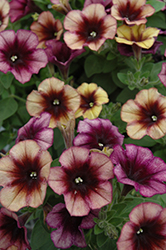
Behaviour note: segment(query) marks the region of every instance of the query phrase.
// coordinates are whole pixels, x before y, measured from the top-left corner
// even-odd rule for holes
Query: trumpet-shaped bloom
[[[132,26],[128,26],[124,24],[120,26],[119,26],[117,30],[117,33],[118,37],[115,37],[116,41],[119,43],[121,43],[129,45],[136,45],[139,47],[146,49],[148,49],[154,44],[155,40],[155,39],[158,35],[160,31],[159,29],[150,27],[146,28],[145,24],[142,24],[138,26],[136,25]]]
[[[145,202],[147,203],[142,203],[138,205],[131,211],[129,215],[130,221],[125,224],[122,229],[121,234],[117,242],[117,246],[118,250],[153,250],[151,249],[158,250],[162,250],[166,249],[166,208],[163,209],[160,205],[150,202]]]
[[[18,81],[22,83],[29,81],[33,73],[38,73],[40,69],[46,66],[48,61],[47,56],[43,49],[35,49],[38,44],[38,40],[36,35],[30,31],[26,30],[18,30],[16,34],[13,30],[5,30],[0,33],[0,71],[1,71],[6,74],[9,71],[13,74]]]
[[[13,22],[14,22],[20,19],[26,15],[30,13],[34,13],[35,12],[39,13],[43,11],[35,4],[33,0],[11,0],[9,4],[10,4],[10,10],[9,15],[12,23]]]
[[[70,86],[68,85],[64,85],[64,82],[56,78],[52,77],[52,78],[45,79],[38,87],[38,91],[34,90],[28,95],[27,100],[26,106],[28,111],[31,116],[38,116],[43,112],[47,112],[51,114],[51,117],[49,126],[53,128],[57,127],[57,122],[59,122],[64,125],[66,125],[69,120],[69,119],[73,118],[73,116],[75,112],[78,108],[80,104],[80,97],[76,90]]]
[[[52,7],[53,9],[65,15],[70,11],[71,11],[71,6],[70,8],[69,0],[50,0],[54,5]]]
[[[82,229],[86,229],[93,228],[95,224],[93,220],[93,218],[97,217],[98,213],[98,211],[90,211],[90,212],[87,216],[81,217],[71,216],[67,210],[65,206],[65,204],[59,203],[53,207],[52,211],[47,215],[46,220],[47,224],[52,228],[57,228],[57,230],[51,232],[51,238],[55,246],[55,247],[59,248],[64,249],[71,247],[72,245],[76,245],[78,247],[87,247],[84,235]]]
[[[114,150],[110,156],[111,160],[115,165],[114,169],[114,173],[116,176],[118,181],[126,185],[130,186],[130,190],[134,186],[135,190],[140,192],[140,194],[146,197],[150,197],[156,194],[162,194],[166,193],[166,184],[164,183],[166,180],[166,165],[163,160],[158,157],[154,157],[150,149],[137,146],[131,144],[127,144],[125,150],[119,145],[114,145]]]
[[[31,249],[31,248],[27,239],[27,230],[24,226],[20,225],[20,223],[18,217],[15,213],[10,211],[5,208],[1,208],[0,213],[0,248],[3,249],[17,249],[22,250]]]
[[[127,128],[126,126],[127,133],[131,138],[136,139],[141,139],[143,136],[148,135],[152,138],[154,139],[158,139],[162,137],[166,134],[166,97],[162,95],[158,92],[156,88],[151,88],[149,89],[145,89],[140,91],[136,96],[135,100],[129,100],[122,106],[121,113],[121,119],[126,122],[127,122]]]
[[[130,25],[137,24],[135,25],[145,24],[147,21],[146,17],[150,16],[154,14],[155,10],[150,4],[146,4],[146,0],[125,0],[121,1],[117,0],[112,0],[113,4],[112,8],[111,9],[111,15],[117,19],[118,20],[122,20],[126,22],[126,24]]]
[[[52,159],[48,151],[42,151],[36,142],[32,140],[26,140],[18,143],[9,151],[9,155],[5,156],[0,159],[0,185],[4,187],[0,190],[0,201],[3,206],[13,211],[17,211],[23,207],[30,206],[35,208],[42,204],[44,200],[46,192],[48,176],[49,176],[50,166]]]
[[[9,11],[10,7],[8,1],[6,0],[1,0],[0,3],[0,32],[4,30],[5,30],[8,25],[9,19]]]
[[[83,216],[88,215],[91,209],[99,209],[104,206],[110,203],[112,199],[112,184],[108,181],[114,177],[113,172],[113,165],[110,159],[106,155],[95,152],[90,153],[88,149],[80,147],[71,147],[63,152],[59,159],[60,164],[61,162],[61,167],[52,167],[50,173],[48,183],[53,190],[60,195],[63,194],[64,196],[66,207],[71,216]]]
[[[108,96],[106,91],[105,91],[100,87],[96,86],[98,85],[94,83],[87,84],[89,83],[82,83],[77,89],[77,90],[81,97],[81,101],[79,109],[76,112],[76,117],[83,116],[84,118],[93,119],[97,118],[99,115],[102,109],[102,104],[109,102]]]
[[[45,51],[48,57],[49,62],[53,63],[54,64],[58,67],[64,78],[65,79],[67,79],[68,75],[68,72],[71,61],[76,57],[85,52],[85,49],[73,50],[69,48],[66,44],[60,41],[54,40],[50,40],[52,41],[47,41],[46,43],[47,49],[46,47]]]
[[[16,139],[16,143],[20,142],[18,141],[23,141],[29,139],[31,139],[37,142],[37,143],[41,148],[42,150],[46,150],[50,147],[52,146],[53,142],[54,133],[52,128],[48,128],[50,121],[51,115],[48,113],[42,113],[41,116],[36,118],[36,117],[31,118],[27,124],[26,124],[18,130],[18,134]]]
[[[45,42],[49,40],[55,39],[59,40],[63,31],[63,27],[61,21],[57,19],[56,21],[54,18],[54,17],[50,11],[44,11],[39,15],[38,20],[32,23],[30,27],[31,31],[35,33],[38,37],[39,41],[39,43],[38,47],[43,48],[41,47],[46,47]]]
[[[101,4],[90,4],[81,11],[79,10],[74,10],[69,12],[65,18],[64,22],[64,26],[66,30],[68,30],[64,35],[64,39],[67,45],[72,49],[80,49],[84,46],[88,46],[91,50],[93,50],[97,51],[105,41],[107,39],[113,39],[115,35],[117,26],[116,21],[111,15],[107,15],[107,14],[103,5]]]
[[[124,136],[118,132],[118,128],[117,127],[112,125],[112,123],[107,119],[103,119],[97,118],[92,120],[86,119],[83,121],[79,121],[77,132],[79,132],[79,134],[74,138],[73,142],[74,146],[79,146],[84,147],[89,149],[96,148],[101,150],[105,147],[107,147],[111,148],[115,145],[118,144],[122,145],[123,143]]]

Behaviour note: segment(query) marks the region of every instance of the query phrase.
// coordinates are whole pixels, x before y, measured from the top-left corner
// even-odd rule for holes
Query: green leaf
[[[61,166],[60,161],[59,163],[59,158],[56,158],[56,159],[52,161],[51,166],[52,167]]]
[[[94,234],[97,235],[103,232],[104,229],[99,227],[97,224],[96,224],[94,228]]]
[[[124,144],[133,144],[138,146],[151,147],[155,145],[156,143],[156,141],[152,139],[152,138],[148,136],[144,136],[143,138],[139,140],[135,140],[130,138],[125,138],[124,140]]]
[[[163,29],[166,29],[165,14],[160,12],[158,12],[153,15],[154,16],[148,17],[148,20],[146,26],[155,27]]]
[[[154,0],[150,0],[146,2],[146,4],[150,4],[154,9],[155,7],[155,12],[161,11],[160,10],[165,6],[165,2],[162,2]]]
[[[45,244],[50,240],[50,233],[47,232],[44,228],[40,220],[38,220],[35,225],[32,232],[31,240],[31,244],[32,250],[37,250]]]
[[[12,98],[11,97],[7,98],[0,100],[0,121],[4,120],[11,116],[17,111],[18,106],[17,102]]]
[[[102,232],[102,234],[99,234],[97,237],[97,245],[100,247],[104,245],[108,238],[109,237],[105,236]]]
[[[117,75],[119,80],[123,83],[126,84],[128,83],[128,77],[126,73],[118,73]]]
[[[91,55],[89,56],[85,59],[85,63],[84,66],[85,72],[87,76],[88,77],[89,77],[95,74],[96,73],[101,73],[103,69],[103,64],[104,58],[95,55]]]
[[[134,99],[136,94],[137,94],[138,90],[135,89],[131,91],[127,86],[126,88],[122,90],[118,96],[117,95],[116,101],[123,103],[124,103],[129,99]]]
[[[2,74],[0,78],[0,80],[3,85],[5,89],[8,89],[10,86],[14,78],[14,75],[10,72],[5,73],[7,74]]]

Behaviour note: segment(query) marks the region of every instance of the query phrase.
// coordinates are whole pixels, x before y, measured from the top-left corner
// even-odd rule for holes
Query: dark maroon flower
[[[73,50],[69,48],[66,44],[60,41],[56,40],[49,40],[51,41],[47,41],[46,43],[47,49],[46,47],[45,51],[48,57],[49,62],[50,62],[54,64],[58,67],[61,72],[64,79],[67,79],[68,75],[69,66],[70,66],[72,60],[76,57],[85,52],[85,49],[79,49]]]
[[[95,119],[90,120],[88,119],[84,119],[84,121],[79,121],[78,127],[77,130],[78,134],[73,141],[73,145],[75,146],[79,146],[84,147],[90,149],[94,148],[102,150],[105,146],[106,147],[112,148],[114,145],[118,144],[122,145],[123,143],[124,136],[119,133],[117,127],[112,125],[112,123],[107,119],[103,119],[97,118]]]
[[[53,143],[53,139],[54,133],[52,128],[49,128],[50,118],[51,118],[51,114],[45,112],[43,113],[42,113],[40,117],[34,117],[29,120],[30,121],[18,130],[18,134],[16,139],[16,143],[20,142],[18,141],[23,141],[29,139],[36,141],[41,148],[42,150],[46,150],[50,147],[51,147]]]
[[[130,221],[125,224],[122,229],[121,234],[117,242],[117,246],[118,250],[127,250],[125,249],[132,250],[165,250],[166,248],[166,208],[163,209],[160,205],[150,202],[145,202],[147,203],[142,203],[138,205],[133,209],[129,215]]]
[[[71,247],[72,245],[76,245],[78,247],[86,247],[86,244],[84,235],[82,229],[86,229],[93,228],[95,224],[93,220],[94,217],[97,217],[98,213],[98,210],[91,210],[89,214],[87,216],[79,217],[71,216],[67,210],[65,206],[65,204],[60,203],[53,207],[53,208],[51,212],[47,215],[46,220],[47,224],[52,228],[56,228],[58,229],[52,232],[51,233],[51,238],[55,246],[55,247],[59,248],[64,249]]]
[[[106,155],[96,152],[92,152],[90,153],[88,149],[79,147],[71,147],[63,152],[59,159],[60,164],[61,162],[61,167],[51,167],[50,172],[48,183],[53,190],[60,195],[63,194],[67,210],[68,210],[71,216],[83,216],[88,215],[91,209],[99,209],[104,206],[108,204],[112,201],[112,186],[109,180],[114,177],[113,172],[113,165],[110,159]]]
[[[46,66],[48,61],[47,56],[44,50],[42,49],[35,49],[38,44],[38,39],[36,35],[30,31],[26,30],[18,30],[16,34],[13,30],[5,30],[0,33],[0,71],[1,71],[6,74],[9,71],[13,74],[18,81],[22,83],[29,81],[33,73],[38,73],[40,69]]]
[[[26,15],[30,13],[35,13],[33,12],[41,13],[42,10],[35,4],[33,0],[11,0],[10,5],[10,10],[9,15],[12,23],[13,22],[14,22],[20,19]]]
[[[154,157],[150,149],[130,144],[127,144],[125,150],[119,145],[114,146],[114,150],[110,157],[112,161],[115,165],[114,170],[114,174],[116,175],[118,182],[125,184],[123,192],[124,195],[134,187],[136,191],[139,191],[141,195],[146,197],[150,197],[156,194],[162,194],[166,193],[166,184],[164,183],[166,180],[166,165],[163,160],[158,157]]]
[[[124,44],[120,43],[118,43],[117,47],[121,55],[128,56],[134,56],[134,53],[131,45]],[[142,47],[141,53],[144,54],[156,54],[156,53],[159,48],[163,43],[159,41],[155,41],[153,45],[148,49],[143,49]]]
[[[31,248],[27,239],[27,229],[23,226],[20,224],[18,216],[13,212],[10,211],[5,208],[1,208],[0,213],[0,249],[4,250],[5,249],[15,249],[22,250],[31,249]]]
[[[97,4],[98,3],[102,4],[105,8],[106,13],[109,14],[110,14],[112,5],[113,5],[112,0],[85,0],[84,4],[84,8],[89,5],[93,3]]]

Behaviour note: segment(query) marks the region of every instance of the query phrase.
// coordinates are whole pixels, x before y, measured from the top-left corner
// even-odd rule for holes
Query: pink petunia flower
[[[59,40],[63,32],[63,26],[60,20],[59,19],[55,19],[51,12],[49,11],[44,11],[39,15],[38,20],[33,22],[30,27],[31,31],[35,33],[38,37],[39,41],[38,48],[44,48],[46,47],[45,43],[49,40],[55,39]]]
[[[22,250],[31,249],[31,248],[27,239],[27,229],[23,226],[21,224],[18,217],[15,213],[10,211],[5,208],[1,208],[0,213],[0,248],[3,249],[17,249]]]
[[[149,89],[144,89],[139,92],[136,96],[135,100],[129,100],[122,106],[121,113],[121,119],[126,122],[127,122],[127,128],[126,126],[127,133],[131,138],[136,139],[141,139],[143,136],[148,135],[152,138],[154,139],[158,139],[162,137],[166,134],[166,97],[160,94],[156,88],[151,88]]]
[[[162,65],[162,69],[160,73],[159,72],[158,76],[163,85],[166,86],[166,63],[163,63]],[[166,58],[166,49],[164,55]]]
[[[57,228],[57,230],[52,231],[51,234],[51,238],[55,246],[55,247],[59,248],[64,249],[71,247],[72,245],[76,245],[78,247],[87,247],[84,235],[82,229],[88,229],[93,228],[95,224],[93,220],[93,218],[97,217],[98,213],[98,210],[93,211],[92,209],[89,214],[86,216],[81,217],[71,216],[63,203],[59,203],[53,207],[52,211],[47,215],[46,220],[47,224],[52,228]]]
[[[123,143],[124,136],[118,132],[118,128],[117,127],[112,125],[112,123],[107,119],[103,119],[97,118],[91,120],[87,119],[82,120],[84,121],[79,121],[77,132],[79,132],[79,134],[74,138],[73,143],[74,146],[79,146],[91,149],[93,148],[102,150],[105,146],[106,147],[112,148],[114,145],[118,144],[122,145]]]
[[[35,4],[33,0],[11,0],[9,4],[10,4],[10,10],[9,15],[12,23],[13,22],[14,22],[20,19],[30,13],[36,13],[34,12],[40,13],[43,11]]]
[[[166,184],[164,183],[166,180],[166,165],[163,160],[158,157],[154,157],[150,149],[130,144],[127,144],[125,150],[119,145],[114,146],[114,150],[110,156],[110,158],[115,165],[114,170],[114,174],[116,175],[118,182],[125,184],[123,192],[124,195],[134,187],[136,191],[139,191],[141,195],[146,197],[150,197],[156,194],[162,194],[166,193]]]
[[[88,149],[79,147],[71,147],[63,152],[59,159],[62,166],[60,167],[52,167],[50,173],[48,183],[55,193],[58,193],[59,195],[63,194],[64,196],[66,207],[69,212],[71,216],[83,216],[88,215],[91,209],[98,209],[110,203],[112,199],[112,184],[108,181],[114,177],[113,172],[113,165],[110,159],[106,155],[95,152],[90,153]]]
[[[47,182],[49,174],[50,169],[50,165],[52,161],[51,156],[48,151],[42,150],[36,142],[32,140],[26,140],[18,143],[9,151],[9,155],[5,156],[0,159],[0,186],[4,186],[3,187],[0,192],[0,201],[3,206],[13,211],[17,211],[23,207],[30,206],[36,208],[42,204],[44,200],[46,194]]]
[[[80,104],[80,97],[76,90],[70,86],[68,85],[64,85],[64,82],[56,78],[52,77],[53,78],[48,78],[41,82],[39,86],[38,87],[38,91],[34,90],[28,95],[27,100],[26,106],[28,111],[31,116],[35,116],[37,117],[43,112],[47,112],[51,114],[51,117],[49,127],[54,128],[57,126],[58,122],[62,124],[63,125],[67,125],[68,121],[73,118],[74,114],[78,108]]]
[[[53,142],[54,133],[52,128],[49,128],[49,125],[51,116],[49,113],[43,112],[40,117],[34,117],[29,120],[30,121],[18,130],[18,134],[16,139],[16,143],[20,142],[18,141],[23,141],[29,139],[31,139],[37,142],[37,143],[41,148],[42,150],[46,150],[50,147],[52,146]]]
[[[22,83],[29,81],[33,73],[38,73],[40,69],[46,66],[48,61],[47,56],[44,51],[43,49],[35,49],[38,44],[38,39],[36,35],[30,31],[26,30],[18,30],[16,34],[13,30],[5,30],[0,33],[0,71],[1,71],[6,74],[9,71],[13,74],[18,81]]]
[[[151,249],[158,250],[162,250],[166,249],[166,208],[163,209],[160,205],[150,202],[145,202],[147,203],[142,203],[138,205],[131,211],[129,215],[130,221],[126,223],[123,227],[121,231],[121,234],[117,242],[117,249],[120,250],[153,250]]]
[[[70,49],[66,44],[58,40],[51,40],[46,42],[46,47],[45,51],[48,57],[49,62],[50,62],[56,65],[59,69],[64,79],[67,79],[68,77],[68,73],[70,65],[73,59],[78,56],[85,52],[85,49],[81,49],[75,50]]]
[[[64,27],[67,31],[64,35],[64,39],[68,47],[72,49],[82,49],[82,47],[87,46],[92,50],[93,50],[97,51],[104,43],[106,39],[113,39],[115,35],[117,26],[116,21],[111,15],[107,15],[107,14],[103,5],[101,4],[90,4],[81,11],[79,10],[73,10],[69,12],[65,18],[64,23]]]
[[[117,19],[117,20],[121,20],[125,21],[127,25],[132,25],[137,24],[135,25],[145,24],[147,21],[146,17],[150,16],[154,14],[155,10],[150,4],[146,4],[146,0],[125,0],[121,1],[117,0],[111,0],[113,1],[113,5],[111,9],[111,15]]]

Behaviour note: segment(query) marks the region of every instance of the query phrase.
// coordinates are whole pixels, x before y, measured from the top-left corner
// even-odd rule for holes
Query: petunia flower
[[[45,47],[46,47],[45,42],[49,40],[55,39],[59,40],[63,31],[63,27],[61,21],[58,19],[56,20],[50,11],[44,11],[39,15],[38,20],[33,22],[30,27],[31,31],[35,33],[38,37],[39,41],[38,47],[42,48]]]
[[[50,62],[56,65],[59,69],[64,79],[67,79],[68,77],[68,73],[71,62],[74,58],[80,55],[84,52],[85,52],[85,49],[81,49],[75,50],[70,49],[66,44],[60,41],[55,40],[51,40],[46,42],[46,47],[45,51],[48,57],[49,62]]]
[[[50,0],[54,5],[52,7],[53,9],[61,13],[62,14],[66,15],[70,10],[71,12],[71,7],[69,3],[69,0]]]
[[[74,245],[78,247],[85,247],[87,246],[84,235],[82,229],[88,229],[93,228],[95,224],[93,220],[93,218],[97,217],[98,213],[98,211],[90,211],[90,213],[86,216],[81,217],[71,216],[63,203],[59,203],[53,207],[52,211],[47,215],[46,220],[47,224],[52,228],[57,228],[57,230],[51,232],[51,238],[55,246],[55,247],[59,248],[64,249],[68,248]]]
[[[107,119],[103,119],[98,118],[94,119],[91,120],[87,119],[83,121],[79,121],[77,129],[77,133],[78,131],[80,133],[74,138],[73,143],[74,146],[79,146],[84,147],[90,149],[94,148],[102,150],[105,147],[111,148],[115,145],[118,144],[122,145],[123,143],[124,136],[118,132],[118,128],[117,127],[112,125],[112,123]]]
[[[117,20],[121,20],[126,22],[126,24],[131,25],[137,24],[135,25],[145,24],[147,21],[146,17],[152,16],[154,14],[155,10],[150,4],[146,4],[146,0],[125,0],[121,1],[117,0],[112,0],[113,4],[112,8],[111,9],[111,15],[117,19]]]
[[[51,114],[50,124],[48,125],[52,128],[55,128],[57,126],[57,122],[59,122],[65,126],[71,117],[72,119],[75,112],[78,108],[80,104],[80,97],[76,90],[70,86],[68,85],[64,85],[64,82],[56,78],[52,77],[53,78],[48,78],[43,81],[42,81],[38,87],[38,91],[34,90],[28,95],[27,100],[26,106],[28,111],[31,116],[35,116],[37,117],[43,112],[47,112]]]
[[[42,150],[46,150],[50,147],[52,146],[53,142],[54,133],[52,128],[48,128],[50,121],[51,116],[50,114],[45,112],[46,113],[42,113],[40,117],[34,117],[29,120],[29,122],[19,129],[18,132],[16,140],[16,143],[20,142],[18,141],[23,141],[29,139],[31,139],[37,142],[37,143],[41,148]]]
[[[3,249],[17,249],[22,250],[31,249],[31,248],[27,239],[27,229],[23,226],[21,225],[18,217],[15,213],[10,211],[5,208],[1,208],[0,211],[0,248]]]
[[[97,4],[97,3],[102,4],[105,8],[106,13],[109,14],[110,14],[112,5],[113,5],[112,0],[85,0],[84,4],[84,8],[89,5],[94,3]]]
[[[117,249],[120,250],[151,250],[153,249],[158,250],[162,250],[166,249],[166,208],[163,209],[160,205],[150,202],[145,202],[147,203],[142,203],[138,205],[131,211],[129,215],[130,221],[126,223],[123,227],[121,231],[121,234],[117,242]]]
[[[152,138],[154,139],[158,139],[162,137],[166,134],[166,97],[162,95],[158,92],[156,88],[152,88],[148,89],[145,89],[140,91],[136,96],[135,100],[129,100],[122,106],[121,113],[121,119],[126,122],[127,122],[127,126],[126,128],[128,136],[129,136],[134,139],[141,139],[143,136],[148,135]]]
[[[9,151],[9,155],[5,156],[0,159],[0,186],[4,186],[3,187],[0,192],[0,201],[3,206],[8,209],[13,211],[17,211],[23,207],[30,206],[36,208],[42,204],[44,200],[46,194],[47,182],[50,169],[50,166],[52,159],[48,151],[41,150],[39,146],[35,141],[31,140],[26,140],[18,143]]]
[[[1,0],[0,3],[0,32],[4,30],[5,30],[8,25],[9,19],[9,11],[10,7],[8,1],[6,0]]]
[[[38,40],[36,34],[32,33],[31,31],[25,30],[18,30],[16,34],[13,30],[6,30],[1,32],[0,33],[0,71],[1,71],[6,74],[9,71],[13,74],[18,81],[22,83],[29,81],[33,73],[37,74],[41,68],[45,67],[46,66],[48,61],[47,56],[44,51],[43,49],[35,49],[38,44]]]
[[[115,145],[113,148],[114,150],[110,156],[110,158],[115,165],[114,170],[114,174],[116,175],[118,182],[125,184],[123,192],[124,195],[134,187],[136,191],[139,191],[141,195],[146,197],[150,197],[156,194],[162,194],[166,193],[166,184],[164,183],[166,180],[166,165],[163,160],[158,157],[154,157],[150,149],[130,144],[127,144],[125,150],[119,145]]]
[[[111,15],[107,15],[107,14],[103,5],[101,4],[90,4],[81,11],[79,10],[73,10],[68,13],[65,18],[64,23],[64,27],[67,31],[64,35],[64,39],[68,47],[72,49],[82,49],[82,47],[87,46],[92,50],[93,50],[97,51],[104,43],[106,39],[113,39],[115,35],[117,26],[116,21]]]
[[[63,152],[59,159],[60,164],[61,162],[61,167],[52,167],[50,173],[48,183],[55,193],[58,193],[59,195],[63,194],[66,206],[67,209],[71,216],[83,216],[88,215],[91,209],[99,209],[104,206],[110,203],[112,199],[112,184],[108,181],[114,177],[113,172],[113,165],[110,159],[106,155],[95,152],[90,153],[88,149],[80,147],[71,147]]]
[[[120,26],[119,26],[117,30],[117,33],[118,37],[115,37],[116,41],[119,43],[123,43],[128,45],[132,45],[135,44],[140,47],[145,49],[149,49],[154,43],[155,41],[155,37],[157,37],[160,31],[159,29],[150,27],[146,28],[147,27],[143,24],[142,24],[138,26],[136,25],[132,26],[128,26],[124,24]]]
[[[9,2],[10,6],[10,10],[9,14],[11,22],[14,22],[20,19],[30,13],[36,13],[34,12],[40,13],[43,11],[37,6],[33,0],[12,0]]]
[[[158,75],[159,78],[163,85],[166,86],[166,63],[162,63],[162,70],[161,71]],[[166,49],[164,55],[166,58]]]
[[[131,45],[124,44],[120,43],[118,43],[117,48],[121,55],[128,56],[133,56],[134,54],[133,50]],[[163,45],[163,42],[157,41],[155,41],[153,45],[148,49],[143,49],[141,50],[141,54],[156,54],[156,53],[161,45]]]
[[[82,116],[85,118],[92,119],[94,119],[98,117],[102,109],[102,104],[108,103],[109,101],[108,97],[107,92],[102,89],[102,88],[97,86],[97,84],[93,83],[87,84],[89,83],[82,83],[77,89],[77,90],[81,97],[81,101],[79,109],[76,112],[75,116],[77,117]]]

